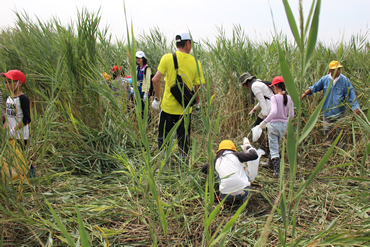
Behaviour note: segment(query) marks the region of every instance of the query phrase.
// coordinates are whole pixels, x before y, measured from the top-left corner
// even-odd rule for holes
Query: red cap
[[[272,81],[272,84],[269,86],[271,87],[276,84],[283,83],[284,83],[284,80],[282,76],[276,76],[278,77],[274,77]]]
[[[11,70],[5,73],[1,73],[0,75],[1,77],[5,77],[11,80],[15,81],[19,81],[23,84],[25,84],[26,78],[25,76],[21,71],[17,70]]]
[[[126,77],[127,79],[132,78],[131,76],[128,76]]]
[[[113,72],[118,71],[118,67],[116,64],[115,66],[113,66],[112,70]],[[121,66],[119,69],[120,70],[121,70]]]

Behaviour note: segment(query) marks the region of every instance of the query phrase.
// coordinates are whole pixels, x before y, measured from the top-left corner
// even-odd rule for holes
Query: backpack
[[[267,81],[262,81],[261,79],[262,84],[263,83],[275,94],[272,87],[270,87],[272,83],[273,82]],[[269,100],[271,99],[265,96],[265,99]]]
[[[152,80],[154,76],[154,75],[152,72],[150,79],[150,86],[148,94],[149,98],[151,96],[154,96],[154,89]],[[144,69],[144,76],[146,73],[146,69],[150,66],[146,66]]]
[[[262,81],[261,79],[261,83],[262,82],[268,86],[271,90],[273,93],[273,90],[271,86],[272,82],[268,81]]]

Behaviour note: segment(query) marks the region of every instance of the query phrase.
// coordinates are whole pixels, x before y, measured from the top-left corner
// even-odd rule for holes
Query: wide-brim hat
[[[252,79],[257,77],[251,75],[249,72],[246,72],[242,74],[239,79],[240,81],[240,85],[241,87],[244,83],[248,83],[246,82]]]

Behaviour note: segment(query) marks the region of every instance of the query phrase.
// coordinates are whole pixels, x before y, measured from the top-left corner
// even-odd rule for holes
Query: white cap
[[[145,57],[145,53],[142,51],[138,51],[137,53],[136,51],[136,56],[137,58],[141,58]]]
[[[189,33],[187,32],[183,32],[183,33],[176,35],[176,42],[180,42],[186,40],[191,40],[191,37]],[[194,40],[193,43],[196,43]]]

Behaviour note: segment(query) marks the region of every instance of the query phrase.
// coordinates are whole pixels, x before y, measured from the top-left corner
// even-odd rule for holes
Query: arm
[[[258,157],[258,155],[255,149],[250,148],[246,153],[242,152],[235,152],[234,155],[238,158],[240,162],[246,162],[257,159]]]
[[[266,118],[265,117],[264,122],[268,123],[269,122],[276,116],[277,112],[277,106],[276,97],[274,96],[272,96],[270,100],[271,102],[271,108],[270,112]]]
[[[261,109],[260,105],[258,102],[253,109],[254,113],[255,112],[260,109]]]
[[[150,81],[152,73],[151,68],[149,67],[147,67],[145,71],[144,80],[143,78],[142,92],[147,93],[148,93],[150,85]]]
[[[290,108],[290,119],[293,119],[294,117],[294,106],[293,102],[290,97],[289,95],[290,103],[291,101]]]
[[[199,94],[201,93],[198,93],[196,97],[196,103],[199,104],[200,103],[200,99]],[[194,87],[195,93],[199,90],[200,86],[201,85],[195,85]]]
[[[303,95],[302,93],[302,100],[305,96],[309,95],[313,95],[312,94],[323,90],[324,88],[324,84],[327,79],[328,81],[328,76],[323,76],[325,77],[320,78],[320,80],[318,81],[312,86],[307,89]]]
[[[301,97],[302,101],[306,96],[311,94],[311,89],[308,88],[302,95]]]
[[[159,100],[161,97],[161,91],[160,91],[161,89],[160,82],[163,75],[160,71],[156,71],[158,72],[156,73],[152,80],[155,93],[155,98],[156,96]]]
[[[21,129],[25,126],[29,124],[31,122],[30,113],[30,104],[29,100],[25,95],[21,95],[19,99],[20,99],[20,106],[23,113],[23,117],[21,122],[19,122],[15,128],[15,130],[17,130]]]
[[[204,84],[204,76],[201,64],[199,61],[200,60],[196,60],[197,63],[199,68],[199,74],[198,72],[198,68],[195,72],[194,79],[193,85],[194,83],[194,92],[196,93],[199,89],[201,84]],[[200,98],[199,94],[201,93],[198,93],[196,97],[196,103],[199,104],[200,102]]]
[[[356,96],[355,91],[351,83],[349,81],[349,85],[347,87],[347,94],[349,103],[352,105],[352,110],[354,110],[356,114],[360,114],[360,106],[356,99]]]
[[[252,85],[252,90],[254,94],[258,101],[259,105],[260,106],[262,110],[261,111],[262,114],[265,118],[269,113],[269,111],[267,103],[261,88],[259,86],[255,86],[255,84]]]

